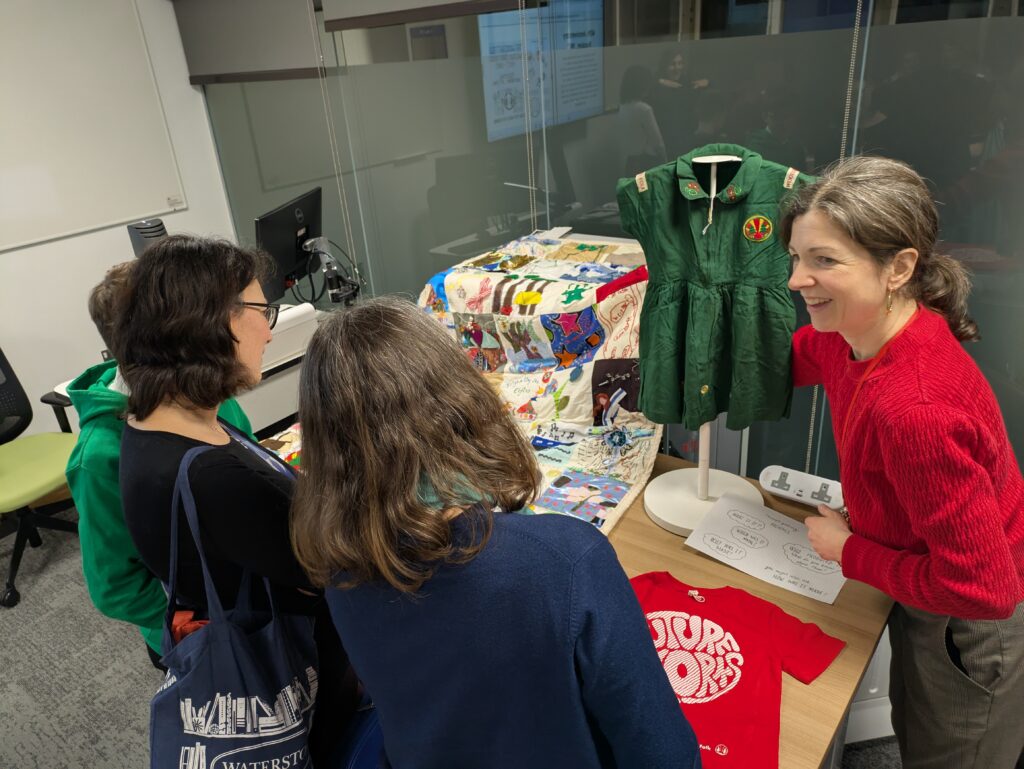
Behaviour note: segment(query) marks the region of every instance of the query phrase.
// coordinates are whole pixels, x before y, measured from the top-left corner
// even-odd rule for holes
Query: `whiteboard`
[[[0,10],[0,251],[128,222],[186,208],[182,184],[145,41],[134,0],[2,0]]]

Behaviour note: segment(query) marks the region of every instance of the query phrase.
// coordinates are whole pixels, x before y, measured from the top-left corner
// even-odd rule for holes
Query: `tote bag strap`
[[[245,569],[242,574],[236,601],[236,608],[243,609],[251,609],[251,591],[252,573],[249,569]],[[277,611],[269,578],[263,576],[262,580],[268,600],[272,616],[277,616]]]
[[[219,418],[220,425],[233,439],[245,449],[258,456],[277,472],[292,479],[297,477],[296,470],[286,463],[275,453],[264,448],[225,420]],[[250,595],[251,573],[247,569],[243,575],[236,607],[250,608]],[[269,578],[262,578],[272,614],[276,617],[277,613]]]
[[[179,530],[178,523],[180,506],[183,504],[194,544],[200,557],[206,595],[209,618],[215,621],[224,620],[224,610],[210,573],[207,560],[200,536],[197,509],[188,476],[188,472],[194,459],[201,454],[211,450],[213,446],[200,446],[188,450],[181,460],[172,497],[171,516],[170,561],[168,590],[169,596],[164,625],[164,649],[171,649],[174,645],[171,630],[176,606],[179,553]],[[245,610],[251,607],[250,590],[252,575],[248,569],[243,569],[236,606]],[[263,576],[262,580],[272,615],[276,617],[277,611],[269,578]]]
[[[181,460],[172,497],[169,578],[168,588],[169,596],[164,626],[164,646],[168,649],[174,645],[170,635],[176,605],[179,552],[179,529],[178,525],[179,509],[183,504],[194,543],[200,558],[207,601],[208,614],[211,620],[222,620],[224,616],[223,608],[210,574],[206,557],[200,538],[197,513],[194,499],[188,478],[188,472],[192,463],[197,456],[212,449],[212,445],[190,448]]]
[[[252,441],[249,437],[242,433],[227,422],[223,419],[219,420],[221,427],[245,449],[256,455],[277,472],[292,479],[297,477],[295,469],[282,460],[277,454]]]

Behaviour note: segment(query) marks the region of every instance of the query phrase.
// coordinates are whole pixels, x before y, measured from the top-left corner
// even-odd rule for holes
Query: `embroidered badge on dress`
[[[760,214],[755,214],[747,219],[743,225],[743,234],[745,238],[753,242],[764,242],[773,234],[773,224],[769,218]]]

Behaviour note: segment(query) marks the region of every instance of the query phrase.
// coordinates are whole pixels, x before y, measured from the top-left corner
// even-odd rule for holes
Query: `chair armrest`
[[[55,391],[51,391],[40,397],[41,402],[52,407],[59,426],[62,432],[70,433],[72,432],[65,409],[72,405],[71,400],[66,396]]]
[[[66,408],[72,405],[71,401],[68,397],[54,391],[51,391],[40,397],[41,403],[55,407]]]

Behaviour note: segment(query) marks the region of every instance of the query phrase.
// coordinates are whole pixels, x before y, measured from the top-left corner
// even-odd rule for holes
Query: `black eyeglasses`
[[[259,309],[267,320],[269,324],[270,329],[274,328],[278,319],[281,304],[248,302],[240,301],[237,303],[241,306]]]

